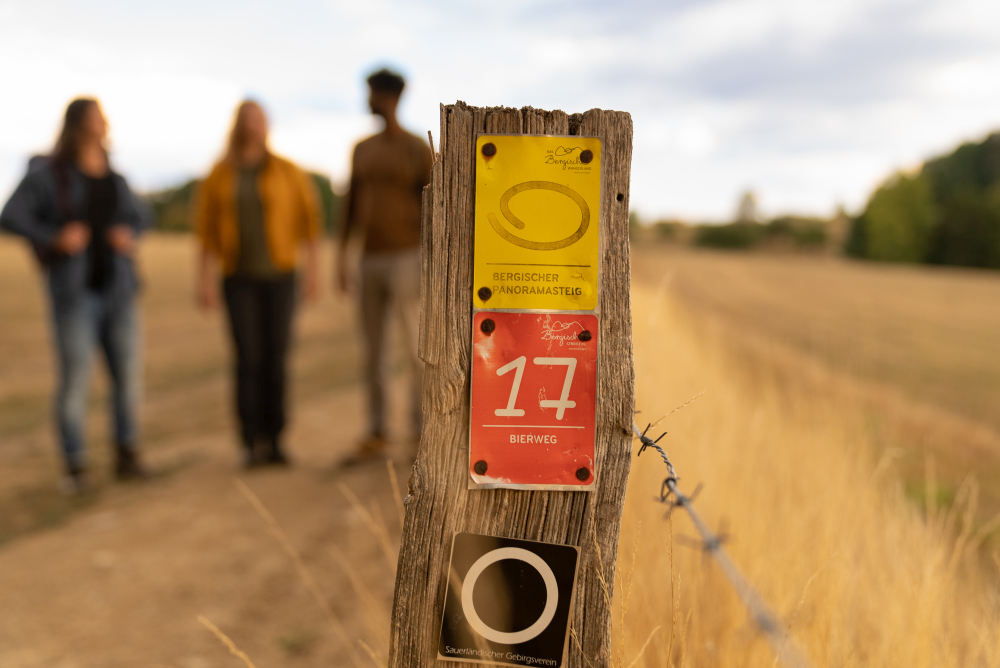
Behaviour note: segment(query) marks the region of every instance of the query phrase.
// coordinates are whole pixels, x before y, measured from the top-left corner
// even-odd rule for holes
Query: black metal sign
[[[579,553],[576,547],[459,532],[454,538],[438,654],[441,659],[519,666],[541,666],[555,668],[562,667]]]

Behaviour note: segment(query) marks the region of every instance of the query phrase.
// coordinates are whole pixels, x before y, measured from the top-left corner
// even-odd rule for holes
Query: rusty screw
[[[487,318],[482,321],[480,327],[482,332],[489,336],[494,330],[496,326],[494,320]]]
[[[486,460],[478,460],[474,465],[474,470],[476,474],[480,475],[484,475],[488,468]]]
[[[497,151],[496,145],[490,142],[483,145],[481,150],[483,155],[487,157],[491,157],[495,155]]]
[[[585,342],[592,340],[592,333],[588,330],[582,330],[578,335],[578,340]]]
[[[576,477],[582,481],[586,481],[590,476],[589,470],[585,467],[579,467],[576,472]]]
[[[588,149],[581,152],[580,157],[580,161],[585,164],[590,163],[593,159],[593,152]]]
[[[481,300],[485,302],[489,300],[492,295],[492,291],[487,287],[481,287],[478,291],[478,295]]]

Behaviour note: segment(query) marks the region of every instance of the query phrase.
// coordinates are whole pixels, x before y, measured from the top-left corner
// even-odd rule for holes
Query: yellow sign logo
[[[597,306],[601,167],[601,141],[596,138],[570,137],[483,135],[477,141],[474,279],[474,304],[481,308],[518,309],[593,310]]]
[[[575,191],[558,183],[539,181],[532,181],[515,185],[504,193],[500,200],[500,209],[505,218],[515,227],[520,230],[524,229],[525,223],[515,216],[510,210],[508,205],[511,198],[521,192],[528,190],[543,189],[558,192],[572,199],[580,207],[581,219],[579,227],[569,236],[561,240],[550,242],[544,242],[534,241],[518,237],[508,232],[502,227],[493,213],[488,213],[488,218],[493,228],[499,235],[515,245],[535,250],[557,250],[568,246],[578,241],[586,233],[590,220],[590,210],[586,201]]]

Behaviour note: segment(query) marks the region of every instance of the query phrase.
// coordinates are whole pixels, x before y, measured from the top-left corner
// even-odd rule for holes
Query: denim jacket
[[[60,230],[68,221],[59,199],[56,170],[49,159],[33,157],[27,174],[18,186],[0,213],[0,228],[28,239],[41,255],[51,248]],[[45,263],[48,272],[49,284],[55,305],[71,303],[84,294],[89,268],[88,253],[82,253],[76,256],[53,255],[51,261]],[[118,199],[115,223],[130,225],[137,236],[149,226],[150,218],[121,175],[112,172]],[[130,298],[139,286],[132,258],[115,254],[114,280],[109,289],[113,295],[122,298]],[[84,176],[74,165],[66,168],[66,196],[71,212],[81,212],[85,204],[86,188]]]

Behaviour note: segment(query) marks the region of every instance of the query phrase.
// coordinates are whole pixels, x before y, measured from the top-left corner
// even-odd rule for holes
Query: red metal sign
[[[585,490],[594,484],[595,418],[597,379],[598,318],[590,314],[480,311],[474,314],[470,444],[470,487],[540,488]]]

